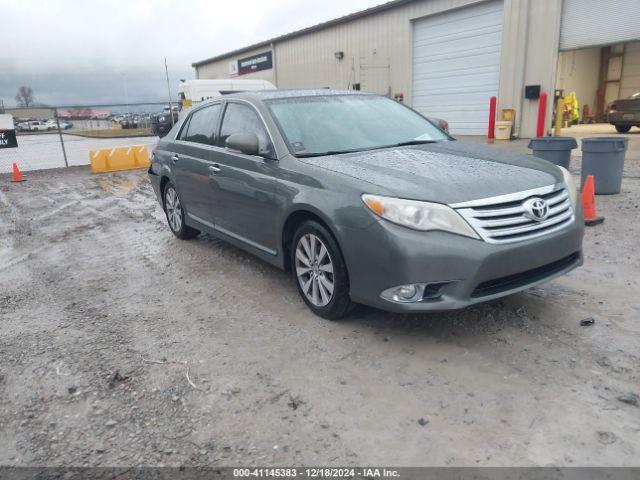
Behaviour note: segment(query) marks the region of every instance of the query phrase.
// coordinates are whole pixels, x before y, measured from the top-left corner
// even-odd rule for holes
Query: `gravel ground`
[[[640,465],[640,395],[639,248],[640,179],[626,178],[622,194],[596,198],[606,224],[587,230],[584,267],[543,286],[501,300],[450,313],[402,316],[361,307],[347,321],[329,322],[313,316],[302,303],[289,276],[229,245],[206,235],[185,243],[172,236],[143,171],[92,176],[86,166],[29,173],[26,183],[10,184],[5,174],[0,181],[0,465],[45,465],[52,466],[301,464],[362,465]],[[592,326],[579,325],[587,317],[596,321]]]

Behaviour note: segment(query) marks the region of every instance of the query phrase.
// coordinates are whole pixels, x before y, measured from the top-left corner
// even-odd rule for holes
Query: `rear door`
[[[219,170],[215,175],[216,188],[214,197],[216,229],[267,253],[275,255],[277,251],[277,222],[279,210],[275,195],[276,189],[276,175],[279,169],[272,142],[265,125],[255,108],[246,102],[228,101],[222,121],[218,143],[218,148],[213,151],[214,164]],[[225,148],[225,141],[231,135],[238,133],[252,133],[258,136],[261,155],[256,156],[243,154]]]
[[[177,185],[178,192],[186,212],[189,217],[205,225],[213,227],[213,187],[211,175],[212,151],[217,140],[216,135],[222,104],[218,103],[195,110],[188,119],[180,132],[170,159]]]

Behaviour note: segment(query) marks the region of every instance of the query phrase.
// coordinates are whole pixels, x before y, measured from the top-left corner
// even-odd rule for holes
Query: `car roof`
[[[285,98],[296,98],[303,97],[349,95],[356,95],[365,96],[374,94],[360,91],[352,90],[324,89],[288,89],[286,90],[273,90],[253,91],[239,92],[223,95],[228,99],[235,98],[253,100],[269,100]]]

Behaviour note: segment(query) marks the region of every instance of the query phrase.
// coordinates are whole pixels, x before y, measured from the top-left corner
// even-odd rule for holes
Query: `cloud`
[[[3,48],[0,54],[0,96],[7,105],[12,105],[15,93],[20,85],[31,85],[34,90],[36,101],[50,104],[124,101],[127,95],[130,101],[166,100],[166,81],[164,75],[164,57],[168,61],[174,96],[179,78],[195,78],[191,63],[203,59],[375,5],[381,0],[325,0],[321,2],[296,0],[211,0],[174,1],[164,0],[61,0],[56,2],[0,0],[2,15],[2,39],[8,39],[12,48]]]

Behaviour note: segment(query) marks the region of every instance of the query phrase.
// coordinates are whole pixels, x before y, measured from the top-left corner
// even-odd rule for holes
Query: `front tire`
[[[176,189],[172,182],[168,182],[165,187],[163,195],[164,201],[164,209],[169,226],[173,234],[180,239],[188,239],[196,237],[201,232],[185,224],[185,213]]]
[[[298,228],[293,238],[291,253],[291,262],[294,279],[298,290],[303,300],[314,314],[326,319],[335,320],[345,317],[354,307],[349,296],[349,284],[347,268],[337,243],[329,231],[320,223],[313,221],[305,221]]]
[[[630,125],[614,125],[618,133],[626,133],[630,131],[631,127]]]

